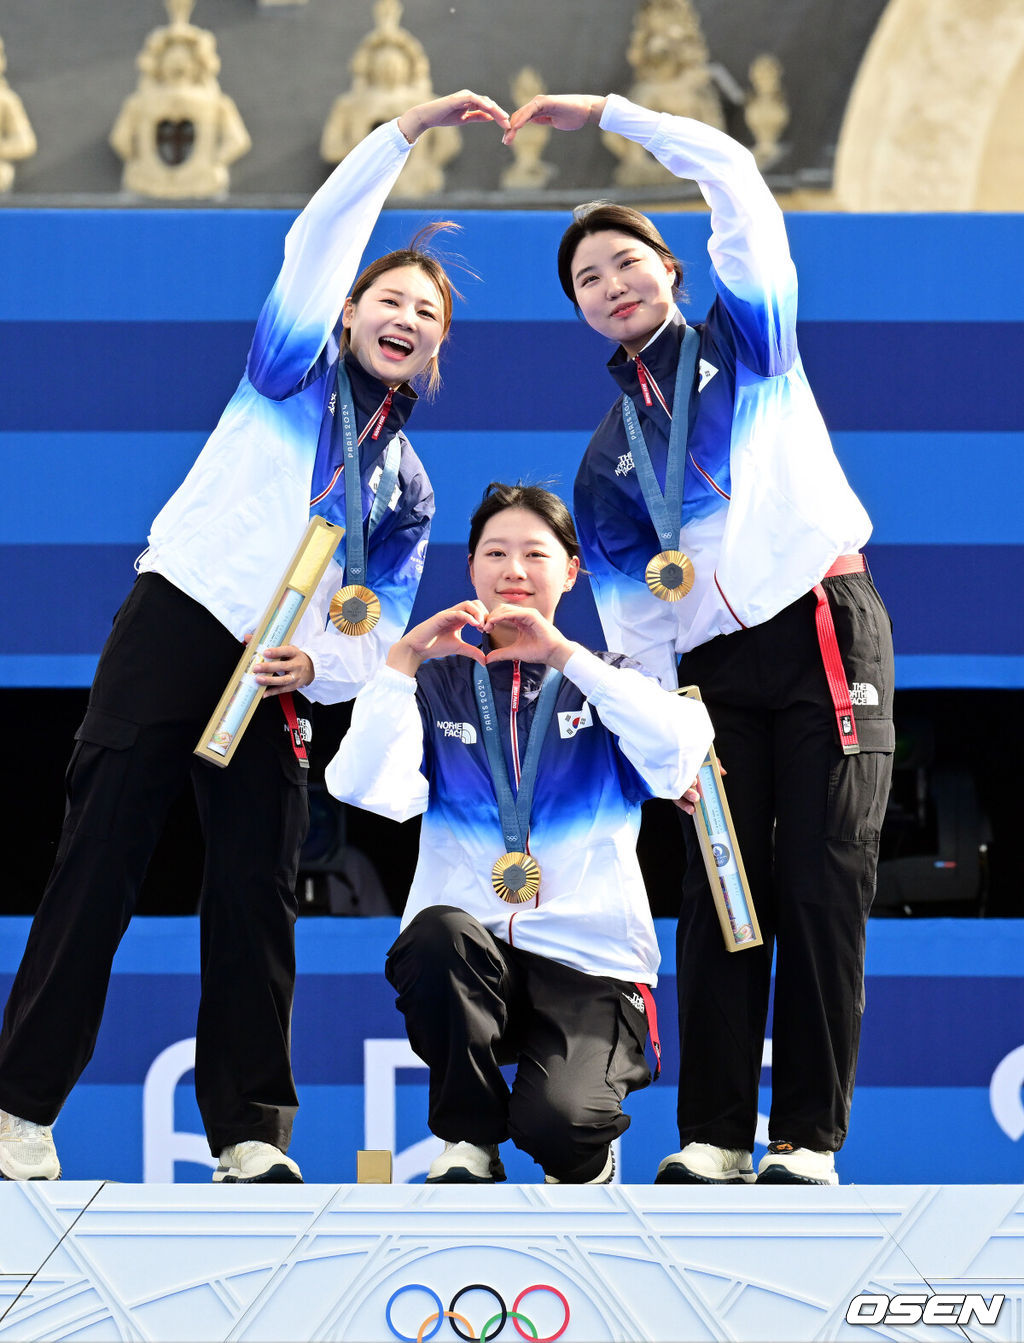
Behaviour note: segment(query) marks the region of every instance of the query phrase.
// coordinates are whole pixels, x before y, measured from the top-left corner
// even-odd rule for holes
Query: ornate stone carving
[[[1024,97],[1024,6],[1017,0],[905,0],[890,0],[868,47],[849,100],[837,149],[835,191],[839,206],[853,210],[895,211],[966,210],[977,208],[1024,209],[1024,155],[994,156],[989,148],[1007,134],[1019,146]]]
[[[709,68],[708,50],[691,0],[645,0],[635,20],[627,57],[638,78],[627,94],[633,101],[655,110],[694,118],[723,129],[721,104]],[[608,149],[621,161],[613,176],[617,184],[625,186],[661,185],[676,180],[641,145],[607,132],[603,137]]]
[[[404,9],[399,0],[377,0],[372,9],[376,26],[359,45],[350,64],[353,80],[350,90],[336,98],[322,132],[320,152],[325,162],[336,163],[377,126],[434,97],[428,59],[421,43],[399,24]],[[455,126],[430,129],[419,137],[391,194],[393,198],[428,196],[443,190],[445,165],[460,152],[461,134]]]
[[[189,23],[195,0],[164,0],[171,23],[150,33],[136,62],[140,74],[136,91],[126,98],[110,135],[110,144],[124,161],[123,186],[126,191],[158,198],[208,198],[226,196],[229,185],[228,166],[247,152],[252,144],[234,101],[222,92],[217,77],[220,67],[214,35]]]
[[[34,133],[20,98],[10,87],[5,76],[6,66],[6,54],[3,39],[0,37],[0,193],[9,191],[14,179],[13,162],[22,160],[35,154],[37,146]]]
[[[513,162],[500,174],[500,186],[507,190],[527,190],[544,188],[557,172],[556,166],[543,160],[543,150],[551,135],[550,127],[531,122],[519,131],[511,147]],[[547,90],[538,73],[531,67],[523,67],[511,83],[512,107],[521,107],[531,99]]]
[[[780,136],[789,121],[789,109],[782,88],[782,66],[776,56],[763,52],[755,58],[749,68],[751,91],[744,106],[744,117],[755,141],[752,151],[759,168],[763,170],[775,163],[781,153]]]

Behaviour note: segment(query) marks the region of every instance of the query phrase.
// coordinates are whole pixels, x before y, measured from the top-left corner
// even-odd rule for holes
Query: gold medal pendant
[[[380,601],[372,590],[362,585],[354,584],[339,589],[332,598],[329,609],[329,615],[332,622],[341,633],[354,636],[362,636],[372,630],[379,621],[381,612]]]
[[[652,594],[661,600],[674,603],[686,596],[692,588],[695,580],[694,566],[688,556],[677,550],[668,550],[658,553],[649,563],[645,572],[645,580]]]
[[[539,890],[541,875],[539,865],[530,855],[519,852],[507,852],[496,861],[492,869],[492,881],[496,894],[503,900],[511,904],[523,903],[536,897]]]

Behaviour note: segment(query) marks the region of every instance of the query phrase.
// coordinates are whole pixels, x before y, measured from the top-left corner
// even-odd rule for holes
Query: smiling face
[[[539,515],[527,508],[511,507],[495,513],[484,526],[474,552],[469,558],[470,576],[478,597],[490,611],[503,602],[534,608],[551,621],[561,596],[574,585],[579,568],[579,558],[569,554],[555,533]]]
[[[418,266],[408,265],[390,269],[378,275],[356,300],[346,299],[343,312],[343,324],[348,331],[349,345],[364,369],[388,385],[397,386],[416,377],[436,355],[444,335],[444,308],[441,295],[434,281]]]
[[[652,248],[630,234],[614,230],[603,230],[582,237],[571,260],[571,274],[575,300],[584,318],[593,329],[622,345],[628,355],[635,356],[663,324],[675,305],[673,290],[676,278],[675,268]]]

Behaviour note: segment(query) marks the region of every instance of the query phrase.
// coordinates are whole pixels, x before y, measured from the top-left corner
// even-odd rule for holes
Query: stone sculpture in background
[[[377,0],[372,9],[376,26],[359,44],[350,64],[353,80],[350,90],[336,98],[323,129],[320,148],[321,157],[328,163],[337,163],[375,127],[404,113],[411,107],[434,98],[429,62],[422,44],[399,24],[404,9],[399,0]],[[391,196],[413,198],[436,194],[444,188],[444,166],[460,152],[462,136],[456,127],[440,127],[423,133],[412,149]]]
[[[110,144],[125,163],[122,182],[125,192],[165,199],[224,197],[229,189],[228,166],[250,150],[251,141],[234,101],[221,90],[217,77],[221,66],[213,34],[188,22],[195,0],[164,0],[171,23],[150,33],[136,62],[140,73],[137,89],[124,102],[110,135]]]
[[[5,76],[6,66],[6,55],[3,40],[0,37],[0,193],[9,191],[14,179],[13,162],[22,160],[35,154],[37,147],[35,135],[20,98],[10,87]]]
[[[636,74],[636,80],[626,95],[636,103],[658,111],[694,118],[724,130],[721,102],[709,66],[709,54],[692,0],[644,0],[633,26],[627,57]],[[677,181],[642,145],[607,132],[603,138],[608,148],[620,161],[613,178],[621,186],[667,185]]]
[[[789,121],[789,110],[782,86],[782,67],[778,58],[769,53],[762,53],[753,60],[749,68],[751,91],[747,98],[744,109],[746,123],[754,138],[752,150],[756,163],[762,171],[774,164],[783,152],[779,137]]]
[[[519,131],[511,147],[513,162],[500,174],[500,184],[503,189],[514,191],[543,189],[558,171],[556,166],[543,160],[543,150],[551,135],[550,127],[529,123]],[[523,67],[511,82],[512,107],[522,107],[536,95],[548,92],[537,71],[530,67]]]

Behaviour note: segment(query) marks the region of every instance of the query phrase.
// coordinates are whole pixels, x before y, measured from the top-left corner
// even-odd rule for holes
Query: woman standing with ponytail
[[[67,778],[67,812],[55,862],[6,1008],[0,1042],[0,1171],[7,1179],[57,1179],[61,1170],[50,1127],[94,1050],[115,951],[126,929],[167,812],[191,775],[206,845],[200,916],[202,988],[196,1032],[195,1090],[219,1182],[298,1182],[299,1166],[286,1155],[297,1103],[290,1061],[296,870],[307,824],[303,737],[292,695],[329,703],[351,698],[369,678],[409,620],[434,508],[431,485],[402,428],[417,400],[411,384],[422,376],[436,385],[438,353],[451,321],[452,290],[442,265],[418,244],[380,258],[355,277],[370,232],[416,138],[430,127],[483,119],[507,126],[507,116],[492,100],[464,91],[425,103],[374,130],[333,172],[289,230],[282,269],[258,321],[243,378],[195,464],[153,523],[138,576],[102,652]],[[265,694],[227,769],[196,760],[194,747],[313,514],[349,524],[342,558],[336,555],[288,646],[266,648],[255,670]],[[380,606],[376,626],[361,618],[338,630],[327,619],[331,594],[357,572]]]
[[[710,207],[713,302],[704,322],[690,326],[678,308],[683,268],[650,220],[635,210],[602,202],[579,208],[559,247],[558,271],[563,290],[585,321],[617,346],[607,366],[621,393],[591,439],[576,480],[575,515],[607,642],[654,670],[664,685],[697,683],[712,717],[718,753],[729,768],[729,799],[765,945],[728,954],[723,945],[693,827],[689,825],[677,948],[680,1036],[679,1151],[660,1163],[659,1182],[745,1182],[755,1180],[752,1157],[772,966],[776,952],[770,1145],[755,1177],[764,1182],[836,1183],[834,1157],[847,1133],[862,1014],[866,919],[873,898],[879,835],[891,774],[893,662],[890,622],[860,553],[872,526],[841,471],[802,367],[796,341],[796,277],[781,213],[746,148],[704,123],[651,111],[617,96],[540,95],[513,114],[506,142],[531,120],[573,131],[591,122],[642,144],[676,175],[696,181]]]

